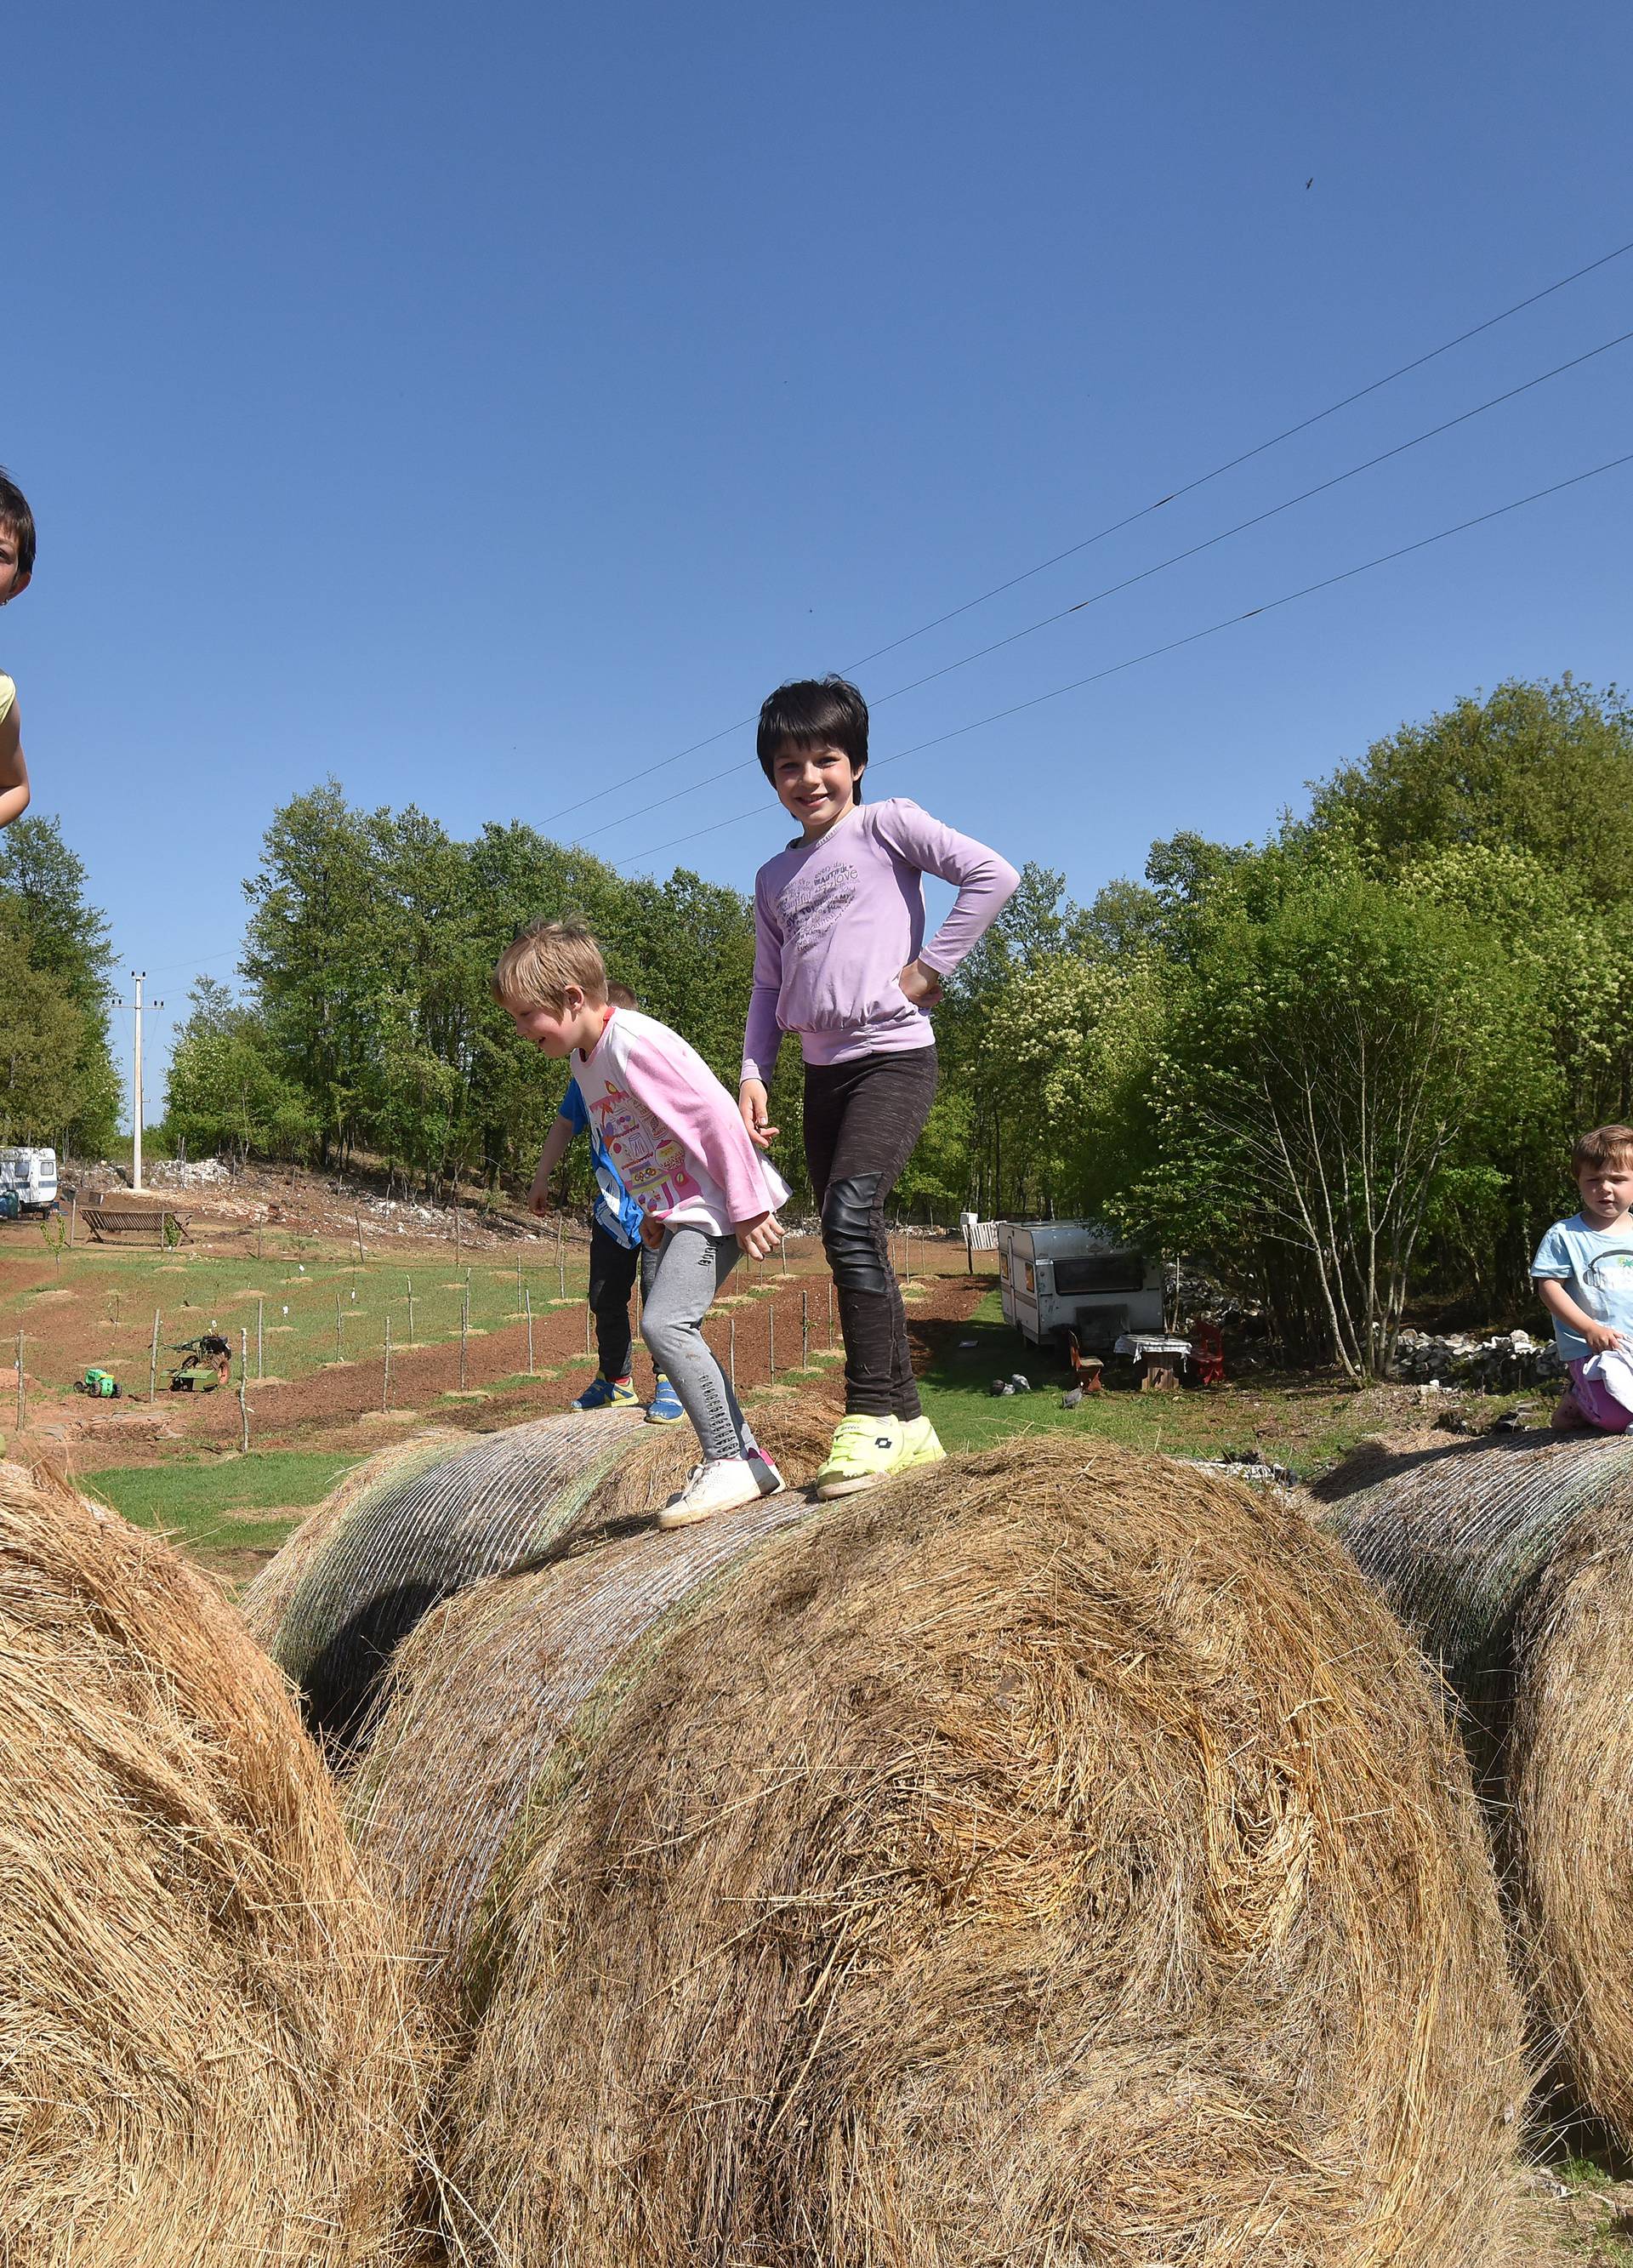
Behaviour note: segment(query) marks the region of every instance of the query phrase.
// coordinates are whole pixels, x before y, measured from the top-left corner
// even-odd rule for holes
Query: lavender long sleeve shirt
[[[857,807],[813,844],[793,844],[759,869],[755,887],[756,960],[744,1047],[743,1078],[769,1080],[783,1031],[798,1031],[806,1064],[827,1064],[879,1052],[907,1051],[933,1043],[930,1017],[906,998],[896,979],[912,960],[945,976],[959,965],[1011,895],[1019,880],[1014,869],[993,850],[937,821],[908,799]],[[957,901],[929,946],[923,944],[926,913],[921,880],[925,872],[958,885]]]

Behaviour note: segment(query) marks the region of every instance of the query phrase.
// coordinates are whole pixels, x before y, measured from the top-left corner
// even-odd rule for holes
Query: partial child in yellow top
[[[32,512],[19,489],[0,470],[0,607],[19,594],[31,580],[35,554],[35,530]],[[11,823],[26,809],[30,800],[29,779],[22,747],[15,685],[10,677],[0,672],[0,828]]]

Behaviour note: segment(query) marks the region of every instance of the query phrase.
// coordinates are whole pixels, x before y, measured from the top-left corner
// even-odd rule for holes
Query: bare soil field
[[[166,1381],[179,1342],[216,1330],[246,1353],[251,1446],[365,1450],[430,1418],[480,1432],[562,1407],[594,1374],[593,1341],[585,1300],[588,1239],[582,1221],[460,1220],[459,1233],[425,1208],[366,1200],[315,1178],[278,1176],[267,1188],[177,1194],[191,1241],[171,1249],[85,1243],[56,1250],[34,1223],[0,1224],[0,1346],[12,1359],[0,1373],[0,1428],[18,1452],[45,1452],[74,1470],[239,1448],[244,1425],[236,1387],[203,1394],[170,1392]],[[829,1398],[839,1361],[837,1323],[820,1240],[808,1231],[766,1266],[742,1263],[705,1328],[710,1343],[744,1394],[804,1369],[806,1389]],[[897,1247],[922,1361],[929,1360],[928,1330],[967,1316],[993,1278],[968,1274],[961,1242],[916,1234]],[[122,1385],[119,1400],[92,1400],[70,1390],[90,1365],[108,1368]],[[12,1388],[18,1334],[24,1351],[23,1423],[18,1427]],[[160,1333],[156,1392],[149,1394],[154,1315]],[[636,1384],[650,1386],[650,1366],[637,1347]]]

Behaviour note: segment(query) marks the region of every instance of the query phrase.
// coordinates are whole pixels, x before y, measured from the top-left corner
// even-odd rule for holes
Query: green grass
[[[356,1455],[287,1451],[267,1451],[139,1468],[114,1468],[85,1475],[85,1487],[136,1525],[161,1531],[195,1549],[223,1550],[276,1546],[296,1523],[299,1510],[318,1503],[358,1460]],[[292,1507],[293,1517],[281,1523],[247,1515]]]
[[[1258,1373],[1217,1388],[1150,1394],[1110,1389],[1067,1411],[1058,1406],[1070,1376],[1052,1351],[1031,1346],[1004,1322],[997,1289],[983,1297],[968,1322],[938,1331],[938,1353],[919,1387],[924,1408],[949,1451],[984,1448],[1024,1432],[1056,1432],[1105,1440],[1140,1450],[1205,1458],[1254,1449],[1309,1478],[1335,1462],[1378,1425],[1378,1414],[1353,1392],[1335,1381],[1269,1379]],[[1034,1390],[1027,1396],[993,1397],[989,1383],[1019,1372],[1027,1376]]]

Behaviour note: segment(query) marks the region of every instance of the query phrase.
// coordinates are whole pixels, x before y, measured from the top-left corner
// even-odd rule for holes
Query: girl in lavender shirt
[[[760,764],[802,833],[758,872],[755,893],[756,956],[739,1103],[750,1138],[768,1149],[779,1130],[768,1123],[768,1088],[783,1031],[798,1032],[805,1061],[804,1146],[837,1296],[846,1352],[846,1411],[816,1485],[825,1498],[854,1493],[909,1465],[935,1462],[945,1453],[920,1405],[908,1349],[905,1313],[888,1251],[883,1208],[923,1128],[936,1091],[937,1057],[928,1011],[942,998],[942,981],[960,964],[1016,888],[1019,876],[997,853],[946,827],[903,798],[864,808],[861,785],[868,758],[866,704],[857,689],[839,677],[783,684],[763,704],[756,739]],[[959,886],[955,906],[927,946],[922,877],[926,871]]]

